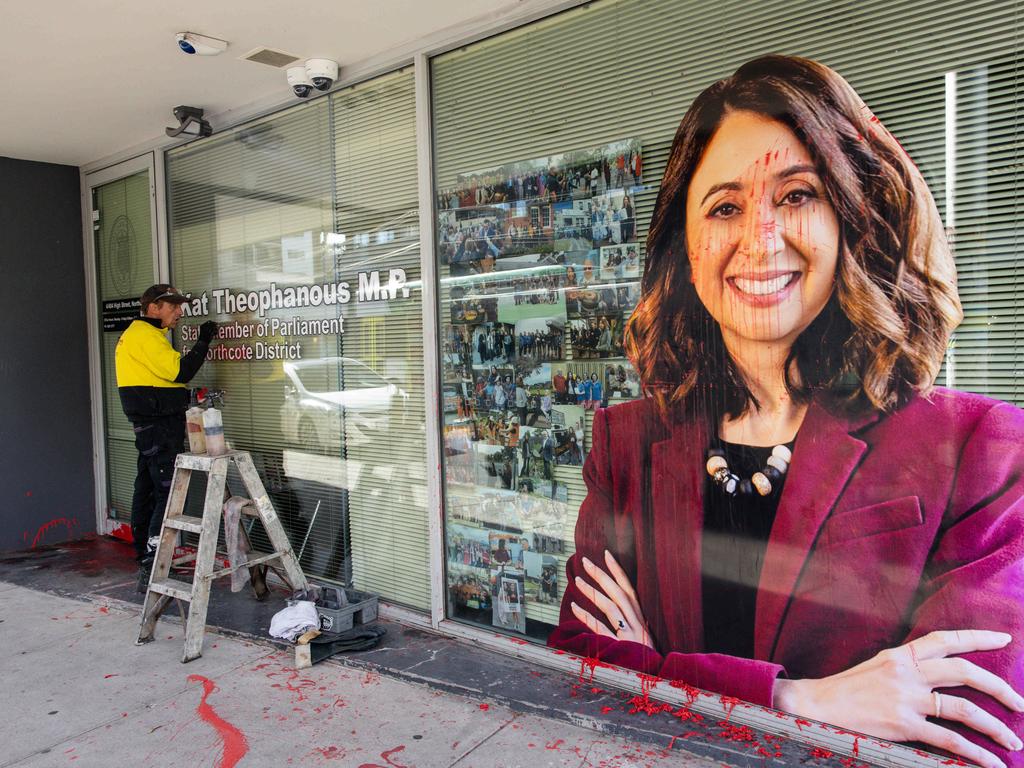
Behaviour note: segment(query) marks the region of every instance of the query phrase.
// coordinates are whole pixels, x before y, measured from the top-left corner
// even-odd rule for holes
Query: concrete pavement
[[[326,765],[358,768],[527,766],[625,768],[634,766],[714,764],[702,758],[627,740],[561,721],[516,712],[495,702],[484,702],[331,662],[295,671],[291,653],[249,640],[208,631],[204,656],[188,665],[181,665],[182,632],[179,621],[161,619],[157,642],[137,648],[133,643],[138,630],[138,610],[117,600],[99,599],[87,602],[0,582],[0,646],[5,656],[0,714],[0,767],[37,768],[48,766],[238,766]]]

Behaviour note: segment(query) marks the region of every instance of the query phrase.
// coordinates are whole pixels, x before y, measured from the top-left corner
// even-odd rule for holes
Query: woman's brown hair
[[[934,201],[919,171],[895,139],[884,129],[845,80],[827,66],[803,58],[771,55],[753,60],[699,94],[682,120],[675,137],[649,229],[641,298],[629,322],[625,341],[627,353],[642,378],[645,393],[655,399],[663,415],[713,410],[735,416],[757,404],[724,347],[718,327],[701,303],[692,284],[686,239],[685,210],[689,183],[713,134],[729,111],[751,111],[788,125],[810,153],[840,223],[841,241],[835,291],[827,306],[795,342],[785,366],[787,387],[795,400],[805,402],[816,392],[824,393],[842,410],[893,409],[916,392],[928,393],[937,375],[952,331],[962,318],[953,259]]]

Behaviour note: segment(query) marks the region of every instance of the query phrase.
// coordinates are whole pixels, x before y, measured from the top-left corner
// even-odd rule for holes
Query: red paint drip
[[[216,688],[215,683],[204,676],[198,675],[191,675],[187,678],[189,682],[200,682],[203,687],[203,694],[196,711],[199,717],[213,727],[218,733],[223,743],[223,753],[217,768],[233,768],[248,751],[248,743],[243,733],[237,728],[221,718],[209,704],[207,700],[209,696]]]
[[[721,695],[719,701],[725,711],[725,722],[728,722],[734,709],[739,702],[739,698]]]
[[[579,683],[592,683],[596,669],[600,667],[604,668],[615,669],[614,665],[609,664],[602,662],[595,658],[588,657],[580,659],[581,665],[579,675]],[[589,669],[589,674],[586,673]]]
[[[60,525],[67,526],[69,537],[74,535],[73,529],[77,524],[77,520],[64,517],[60,517],[43,524],[38,530],[30,545],[30,549],[34,549],[46,533]]]

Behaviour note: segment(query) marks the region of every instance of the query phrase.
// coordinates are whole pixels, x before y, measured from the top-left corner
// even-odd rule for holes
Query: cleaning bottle
[[[207,452],[203,421],[204,410],[197,406],[189,408],[186,412],[186,421],[190,450],[193,454],[202,454]]]
[[[212,456],[218,456],[226,453],[226,445],[223,430],[223,424],[221,411],[213,407],[209,407],[203,414],[203,423],[205,434],[206,449],[208,454]]]

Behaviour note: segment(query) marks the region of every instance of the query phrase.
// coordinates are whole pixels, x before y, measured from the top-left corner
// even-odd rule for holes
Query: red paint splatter
[[[481,703],[483,704],[479,704],[479,709],[482,711],[488,711],[489,709],[489,704],[485,703]]]
[[[795,723],[800,731],[802,731],[804,726],[811,727],[812,723],[806,720],[797,718],[795,721]]]
[[[833,757],[833,752],[823,748],[818,747],[814,747],[810,753],[812,757],[817,758],[827,759]]]
[[[33,549],[38,545],[40,541],[47,532],[61,525],[67,526],[69,538],[74,536],[74,529],[77,525],[77,519],[73,518],[60,517],[41,525],[31,543],[30,548]]]
[[[650,693],[657,685],[660,681],[660,678],[640,673],[638,676],[641,682],[641,694],[630,699],[631,709],[629,710],[630,714],[635,714],[639,712],[645,712],[649,717],[662,712],[670,712],[674,708],[669,704],[650,700]]]
[[[607,714],[615,710],[613,709],[615,708],[608,706],[603,706],[600,710],[602,714]]]
[[[119,676],[117,673],[111,673],[113,674],[108,674],[104,675],[104,679],[108,679]]]
[[[314,751],[320,754],[325,759],[341,759],[345,757],[346,754],[345,749],[332,745],[327,747],[316,748]]]
[[[109,614],[109,608],[105,606],[99,608],[99,613],[104,614]]]
[[[545,744],[545,749],[551,751],[555,751],[559,750],[561,745],[565,743],[563,739],[558,739],[553,742]]]
[[[216,688],[215,683],[204,676],[198,675],[191,675],[186,679],[190,682],[200,682],[203,687],[203,693],[197,711],[199,717],[213,727],[218,733],[223,743],[223,754],[217,768],[233,768],[248,751],[248,743],[243,733],[237,728],[221,718],[209,704],[207,700],[209,696]]]
[[[400,745],[398,747],[382,752],[380,756],[387,766],[383,766],[376,764],[366,763],[359,766],[359,768],[386,768],[389,766],[392,768],[409,768],[409,767],[391,761],[390,756],[406,749],[405,745]]]

